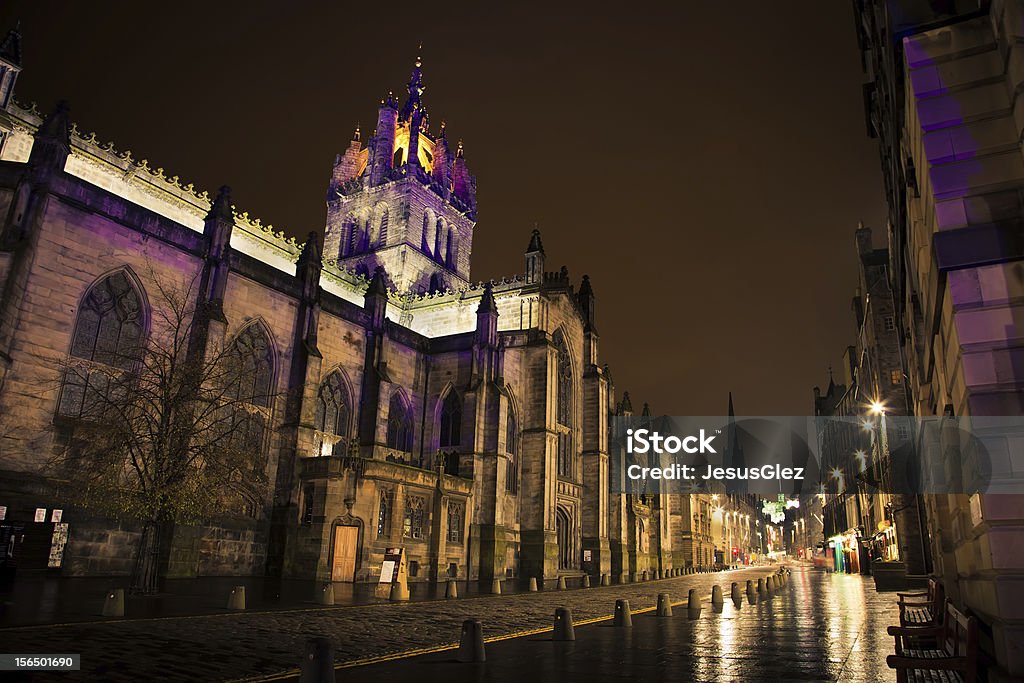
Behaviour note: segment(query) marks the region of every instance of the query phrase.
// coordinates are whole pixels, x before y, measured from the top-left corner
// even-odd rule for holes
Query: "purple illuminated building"
[[[1024,411],[1024,159],[1022,154],[1024,61],[1024,2],[1013,0],[855,0],[857,31],[866,78],[864,93],[869,134],[879,139],[889,213],[889,275],[904,372],[907,403],[916,416],[1020,416]],[[1024,442],[1005,435],[985,442],[991,457],[991,481],[981,494],[926,495],[929,545],[935,573],[944,580],[948,597],[981,620],[981,647],[991,659],[990,680],[1024,676],[1024,496],[1019,493],[1024,474]],[[947,455],[946,477],[960,481],[975,469],[945,432],[917,434]]]
[[[434,126],[425,109],[423,77],[418,59],[402,102],[391,94],[381,101],[375,132],[365,137],[358,131],[334,164],[327,192],[328,218],[323,240],[314,233],[302,244],[232,206],[226,187],[214,197],[75,128],[64,105],[44,116],[9,97],[20,65],[17,33],[11,31],[0,50],[0,417],[0,501],[7,526],[20,525],[30,542],[49,547],[52,510],[61,510],[68,541],[54,570],[73,575],[129,573],[140,530],[131,522],[115,522],[68,505],[57,483],[41,472],[49,456],[73,442],[82,395],[60,373],[65,360],[90,371],[107,369],[99,350],[113,337],[148,335],[159,282],[200,281],[197,305],[210,312],[198,333],[211,343],[236,343],[277,398],[252,404],[248,419],[260,426],[256,444],[266,455],[267,495],[198,526],[175,525],[160,569],[164,576],[268,575],[349,582],[377,581],[386,547],[404,546],[411,580],[555,578],[644,573],[667,574],[673,563],[668,508],[625,510],[630,500],[608,493],[608,421],[617,404],[609,375],[600,362],[594,291],[586,275],[574,281],[565,267],[549,270],[539,231],[524,231],[524,271],[499,280],[473,284],[468,269],[477,213],[475,184],[462,143],[450,144],[444,125]],[[45,560],[22,552],[19,570],[45,567]]]

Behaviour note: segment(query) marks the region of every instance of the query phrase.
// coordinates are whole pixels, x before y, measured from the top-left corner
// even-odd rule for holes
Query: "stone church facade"
[[[79,398],[59,370],[69,359],[90,367],[104,362],[105,336],[146,338],[156,289],[162,281],[200,282],[197,304],[217,310],[203,334],[246,350],[257,383],[266,383],[276,397],[255,407],[270,485],[265,497],[200,527],[176,527],[165,568],[167,576],[263,575],[356,582],[377,580],[386,547],[404,546],[412,580],[516,578],[668,572],[689,562],[672,551],[671,510],[613,493],[609,477],[609,417],[625,408],[615,401],[610,374],[600,362],[593,290],[587,277],[574,283],[566,268],[548,270],[539,232],[525,236],[524,273],[475,285],[468,268],[476,217],[475,183],[461,145],[449,145],[443,125],[433,131],[422,101],[423,81],[418,61],[402,104],[390,96],[381,103],[375,132],[364,143],[359,132],[335,162],[328,186],[326,230],[301,244],[233,207],[226,187],[212,198],[76,129],[63,105],[44,117],[10,97],[21,61],[13,31],[0,51],[0,219],[0,413],[10,427],[0,432],[0,501],[8,523],[23,521],[31,528],[33,509],[67,508],[60,491],[76,482],[54,482],[42,470],[49,456],[66,445],[60,436]],[[71,508],[63,511],[70,533],[60,571],[73,575],[127,573],[140,530]]]

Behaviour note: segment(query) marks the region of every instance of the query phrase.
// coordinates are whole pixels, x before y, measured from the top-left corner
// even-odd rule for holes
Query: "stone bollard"
[[[732,582],[731,589],[731,598],[733,602],[738,604],[742,601],[742,597],[738,582]]]
[[[601,573],[600,584],[602,586],[610,586],[610,576],[605,573]]]
[[[591,586],[591,580],[589,575],[584,575],[582,579],[582,588],[590,588]]]
[[[563,576],[559,576],[557,582],[557,590],[563,591],[567,589],[565,577]]]
[[[720,605],[724,604],[723,593],[721,588],[718,584],[713,586],[711,601],[713,605]]]
[[[335,680],[334,661],[334,649],[332,641],[326,637],[315,637],[306,640],[304,655],[300,669],[300,683],[331,683]]]
[[[747,580],[746,585],[746,592],[749,604],[756,604],[757,600],[757,594],[754,588],[752,580]]]
[[[457,661],[464,663],[486,662],[484,642],[482,631],[482,626],[480,620],[465,620],[462,627],[460,643],[457,655]]]
[[[669,594],[667,593],[658,593],[657,610],[657,616],[662,617],[672,617],[672,607]]]
[[[765,582],[763,578],[758,578],[757,591],[758,595],[764,595],[766,591],[766,587]]]
[[[234,610],[246,610],[245,586],[235,586],[232,590],[228,598],[227,609]]]
[[[319,595],[319,603],[325,605],[335,605],[335,599],[333,583],[327,582],[322,588]]]
[[[687,608],[688,618],[692,620],[700,617],[701,611],[701,606],[699,597],[696,589],[690,589],[688,595]]]
[[[574,627],[570,608],[557,608],[555,611],[554,623],[553,640],[558,641],[575,641]]]
[[[529,577],[528,590],[530,592],[538,592],[538,582],[536,577]]]
[[[457,583],[455,579],[449,579],[446,584],[445,599],[454,599],[458,598],[458,594]]]
[[[106,592],[105,599],[101,614],[105,617],[124,617],[125,592],[124,589],[118,588],[116,589],[111,589]]]
[[[617,627],[631,627],[632,625],[631,615],[629,601],[624,599],[616,600],[613,625]]]
[[[491,594],[500,595],[502,591],[501,588],[501,583],[502,583],[500,579],[493,579],[491,589]]]
[[[773,576],[766,577],[765,586],[766,591],[770,594],[772,594],[776,591],[775,581]]]

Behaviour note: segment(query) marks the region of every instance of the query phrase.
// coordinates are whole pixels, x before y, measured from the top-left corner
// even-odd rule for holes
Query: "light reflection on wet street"
[[[652,612],[634,616],[632,629],[615,628],[609,621],[576,628],[576,642],[553,642],[549,633],[490,643],[485,664],[457,664],[451,651],[339,671],[338,681],[408,680],[412,677],[443,678],[453,681],[578,680],[768,681],[787,680],[860,682],[896,679],[885,663],[885,656],[892,653],[893,642],[884,629],[899,620],[894,593],[876,593],[871,578],[830,573],[796,566],[786,587],[771,598],[750,606],[745,597],[738,609],[729,598],[729,575],[721,575],[726,601],[717,615],[706,595],[702,596],[703,610],[699,619],[689,619],[684,605],[675,606],[673,618],[658,617]],[[686,597],[674,595],[674,602]]]

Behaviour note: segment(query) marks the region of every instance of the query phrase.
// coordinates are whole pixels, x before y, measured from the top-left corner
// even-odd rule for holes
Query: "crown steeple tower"
[[[0,108],[7,108],[13,98],[14,86],[22,67],[20,21],[18,26],[10,30],[0,43]]]
[[[475,177],[469,172],[461,142],[455,154],[449,149],[444,121],[436,134],[431,134],[424,96],[423,58],[417,56],[406,88],[407,94],[401,106],[391,92],[379,103],[376,130],[367,139],[365,149],[357,134],[344,154],[337,155],[328,189],[324,257],[367,274],[374,272],[377,266],[384,266],[395,287],[401,292],[424,293],[455,289],[468,285],[471,246],[476,217]]]

